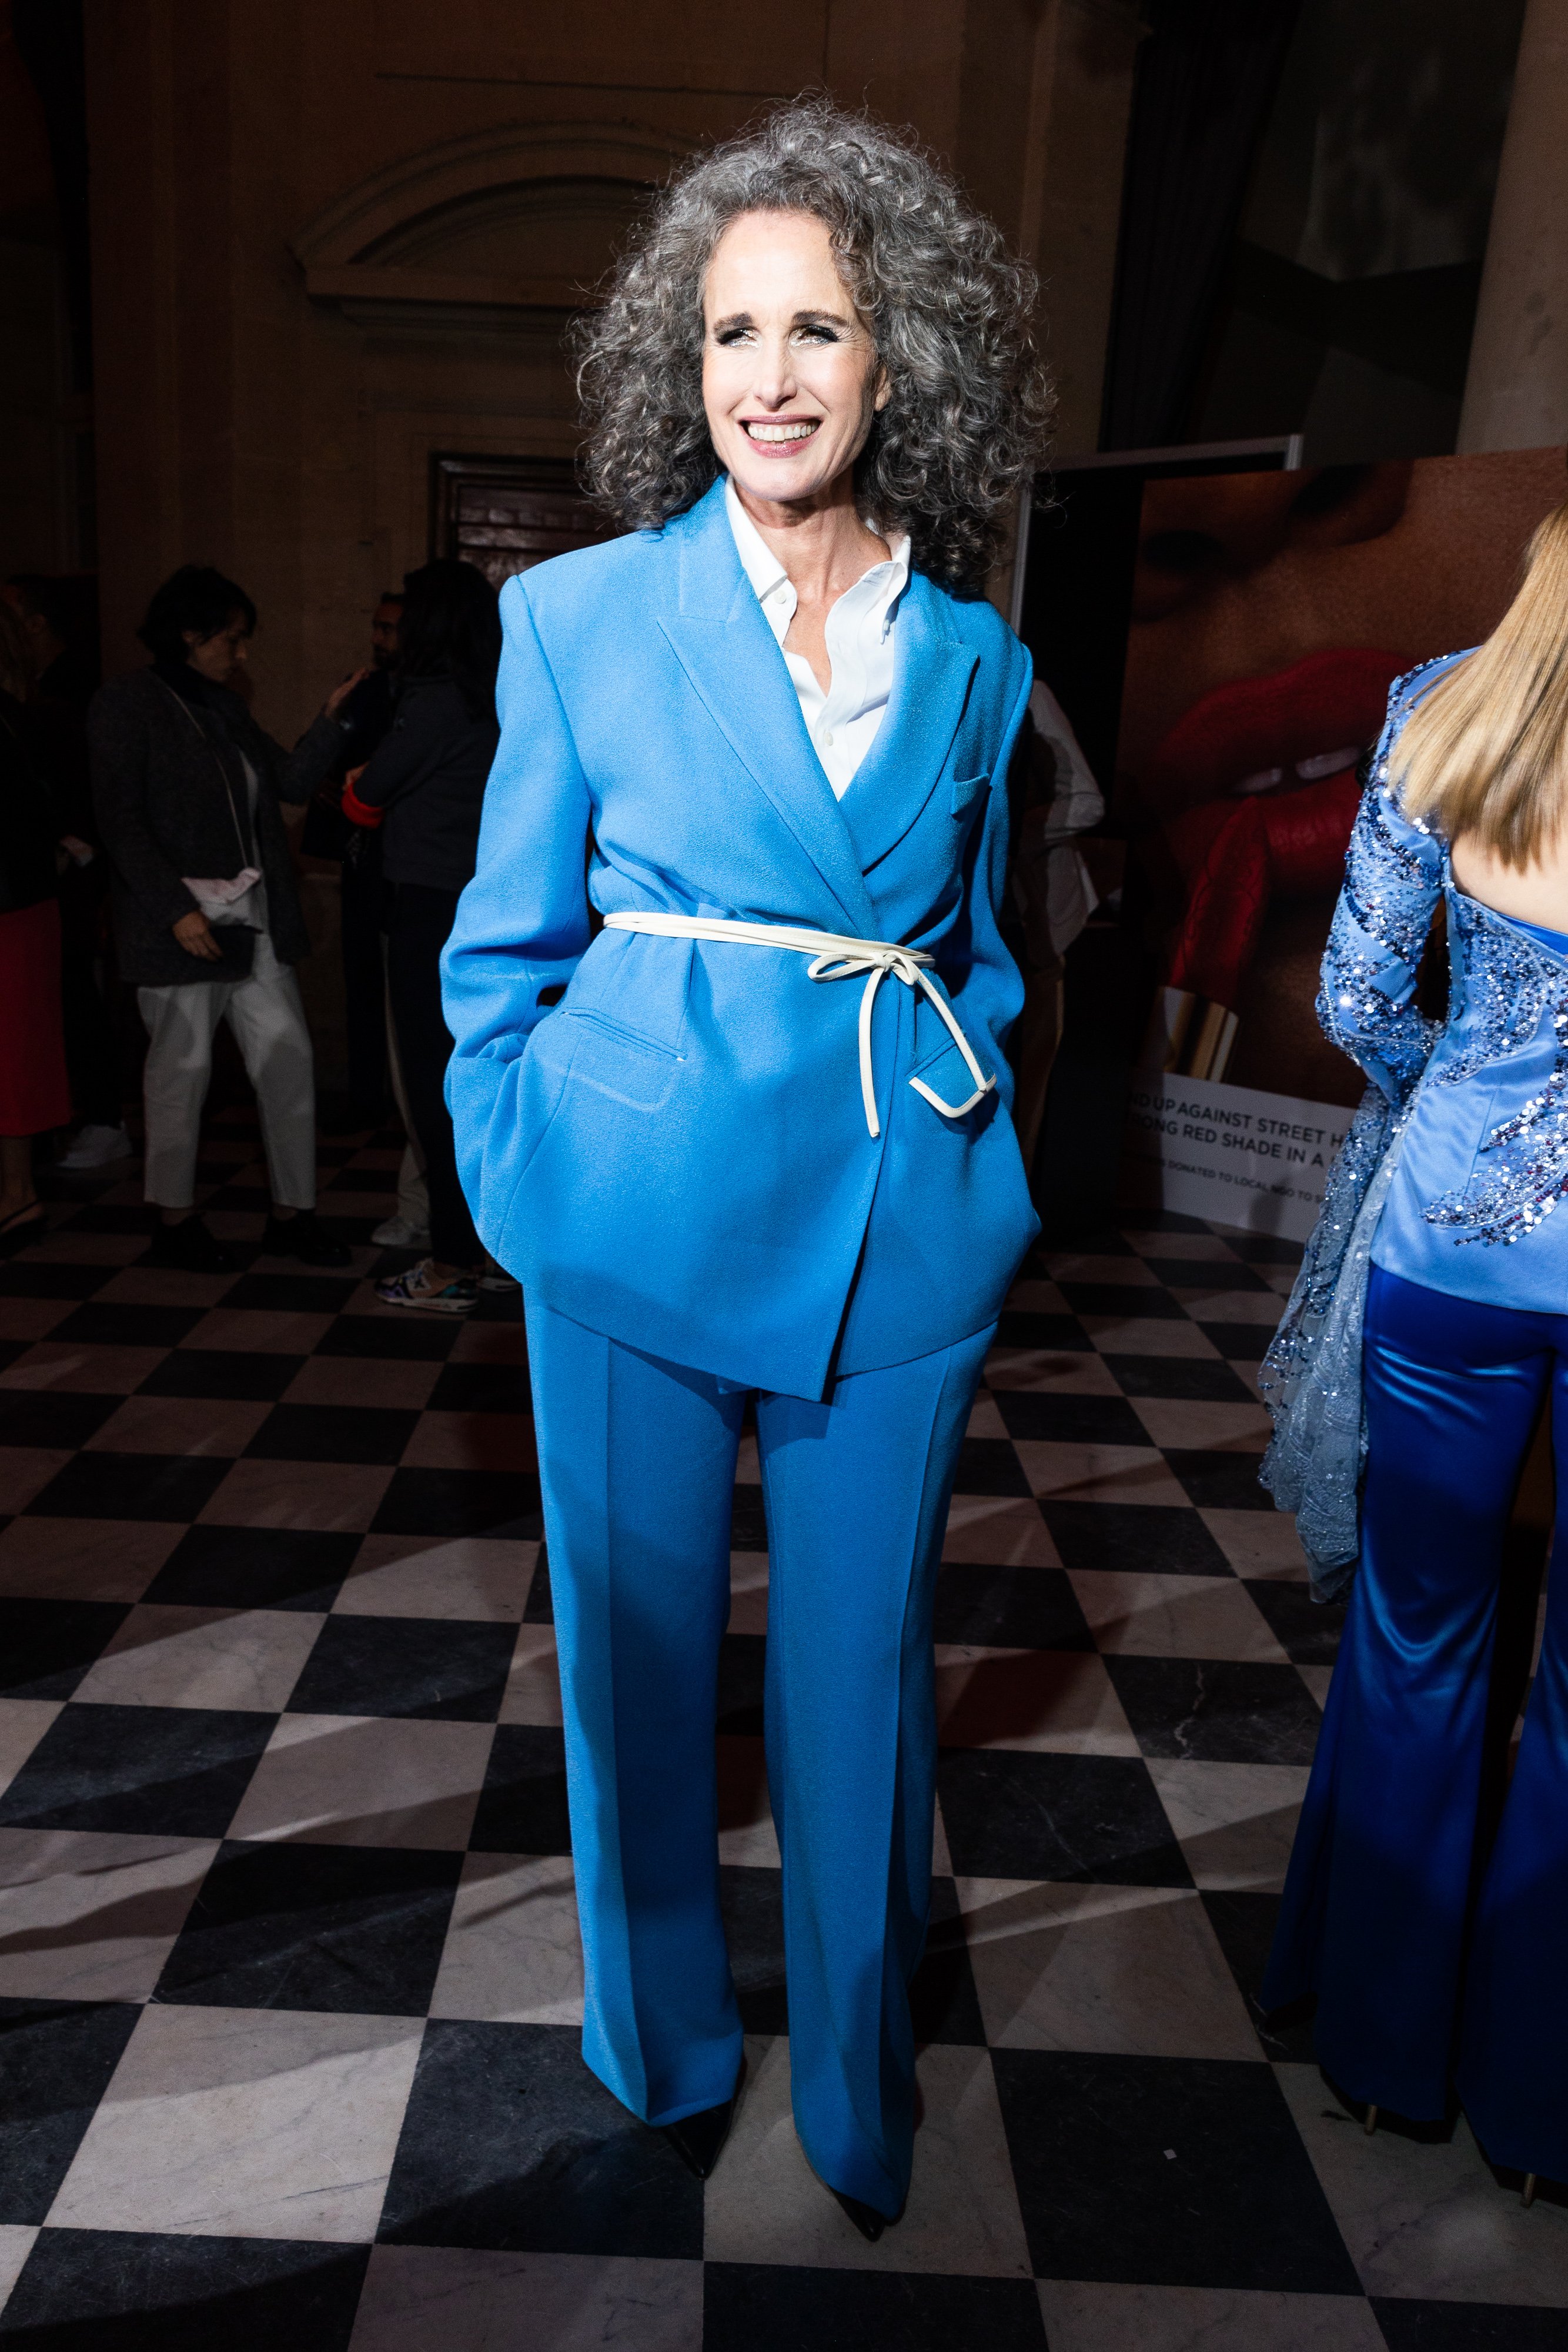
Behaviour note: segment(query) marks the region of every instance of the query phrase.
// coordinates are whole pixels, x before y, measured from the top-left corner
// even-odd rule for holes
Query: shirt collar
[[[767,544],[746,511],[729,477],[725,478],[725,507],[740,562],[759,602],[763,604],[787,575],[785,568]],[[869,599],[872,608],[881,610],[884,633],[897,601],[907,585],[910,568],[910,541],[907,534],[889,535],[890,556],[885,562],[870,567],[845,594],[852,594],[873,583],[875,591]]]

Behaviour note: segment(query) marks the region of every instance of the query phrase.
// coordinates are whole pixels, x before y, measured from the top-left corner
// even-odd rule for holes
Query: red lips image
[[[1145,770],[1145,796],[1169,810],[1162,843],[1182,887],[1183,908],[1169,957],[1166,984],[1236,1012],[1271,898],[1316,896],[1337,887],[1359,798],[1356,766],[1381,730],[1389,686],[1409,657],[1380,649],[1345,648],[1316,653],[1270,677],[1235,681],[1207,694],[1171,728]]]

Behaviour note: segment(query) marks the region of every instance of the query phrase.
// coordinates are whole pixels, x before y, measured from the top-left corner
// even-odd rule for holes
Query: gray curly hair
[[[856,502],[881,529],[908,531],[915,564],[953,589],[978,594],[1001,550],[1012,494],[1042,461],[1052,408],[1051,385],[1030,328],[1039,283],[994,226],[922,150],[867,116],[809,98],[780,107],[754,127],[675,173],[611,273],[601,308],[579,320],[573,339],[587,431],[584,473],[595,502],[629,528],[656,527],[694,504],[718,474],[702,401],[703,289],[708,260],[725,227],[740,214],[765,209],[809,213],[827,226],[846,289],[868,325],[891,392],[856,465]]]

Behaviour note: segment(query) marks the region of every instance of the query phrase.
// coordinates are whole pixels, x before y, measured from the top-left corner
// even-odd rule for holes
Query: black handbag
[[[252,925],[218,923],[209,925],[212,940],[220,950],[221,969],[216,974],[211,971],[211,959],[197,956],[188,950],[192,961],[201,966],[201,977],[226,981],[243,980],[251,976],[259,928]]]

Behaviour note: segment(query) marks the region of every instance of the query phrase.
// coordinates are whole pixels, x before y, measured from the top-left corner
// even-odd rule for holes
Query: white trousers
[[[257,937],[252,974],[246,978],[138,989],[138,1005],[151,1038],[143,1081],[145,1124],[145,1196],[149,1202],[172,1210],[193,1206],[202,1109],[209,1086],[214,1036],[221,1021],[227,1019],[256,1095],[272,1199],[276,1206],[313,1209],[316,1198],[314,1069],[312,1047],[295,972],[278,963],[265,931]]]

